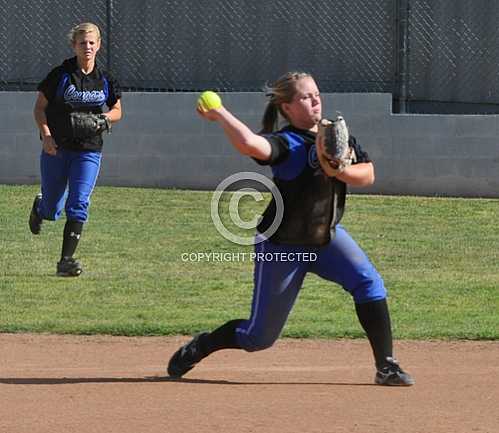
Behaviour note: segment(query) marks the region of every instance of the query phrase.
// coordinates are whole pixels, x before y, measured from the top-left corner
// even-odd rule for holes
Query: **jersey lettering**
[[[98,90],[88,91],[78,91],[75,86],[76,85],[71,84],[67,88],[64,93],[64,101],[72,105],[103,105],[106,100],[106,95],[104,90],[96,91]]]

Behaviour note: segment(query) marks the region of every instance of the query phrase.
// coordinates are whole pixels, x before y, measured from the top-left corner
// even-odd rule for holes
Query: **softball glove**
[[[111,132],[111,121],[103,114],[98,114],[79,112],[70,113],[71,126],[74,138],[82,138],[95,136],[100,134],[105,131]]]
[[[319,127],[316,139],[316,145],[317,155],[323,169],[328,176],[335,176],[343,171],[356,160],[355,150],[349,146],[349,130],[343,117],[339,115],[334,120],[322,119],[319,123]]]

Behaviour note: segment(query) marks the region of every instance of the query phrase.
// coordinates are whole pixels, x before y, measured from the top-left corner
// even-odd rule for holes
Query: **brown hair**
[[[96,34],[98,41],[101,37],[100,31],[98,26],[90,22],[84,22],[86,23],[81,23],[73,27],[68,34],[69,41],[72,46],[75,44],[77,37],[81,34],[91,33],[91,32]]]
[[[274,131],[277,127],[279,118],[279,114],[287,119],[286,115],[281,108],[282,104],[291,102],[296,92],[296,82],[301,79],[312,76],[308,73],[304,72],[288,72],[275,81],[272,86],[266,86],[265,92],[269,100],[265,109],[262,121],[262,126],[261,133],[269,133]]]

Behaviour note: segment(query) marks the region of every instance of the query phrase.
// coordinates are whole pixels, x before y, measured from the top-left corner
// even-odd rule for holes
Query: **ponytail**
[[[270,133],[274,131],[277,127],[278,121],[278,117],[279,113],[277,108],[273,101],[269,101],[266,106],[262,120],[262,128],[259,133]]]

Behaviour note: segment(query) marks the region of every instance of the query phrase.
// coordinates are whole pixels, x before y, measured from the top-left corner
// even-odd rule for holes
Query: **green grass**
[[[201,330],[210,329],[231,318],[246,318],[249,314],[253,281],[253,263],[249,261],[182,261],[182,253],[201,252],[251,253],[252,248],[233,244],[221,237],[212,224],[210,214],[211,192],[99,187],[94,191],[89,222],[85,227],[77,256],[82,260],[85,270],[80,278],[68,279],[54,277],[55,265],[59,257],[64,220],[44,223],[41,236],[32,236],[27,227],[27,218],[37,186],[0,186],[0,332],[40,332],[90,334],[141,335],[192,334]],[[349,197],[343,224],[369,255],[382,275],[389,290],[389,300],[395,337],[411,339],[499,339],[499,200],[399,197],[353,195]],[[309,274],[282,336],[334,338],[363,336],[350,297],[338,286]],[[251,200],[242,200],[248,220],[254,215]],[[266,202],[259,202],[258,209],[262,210]]]

